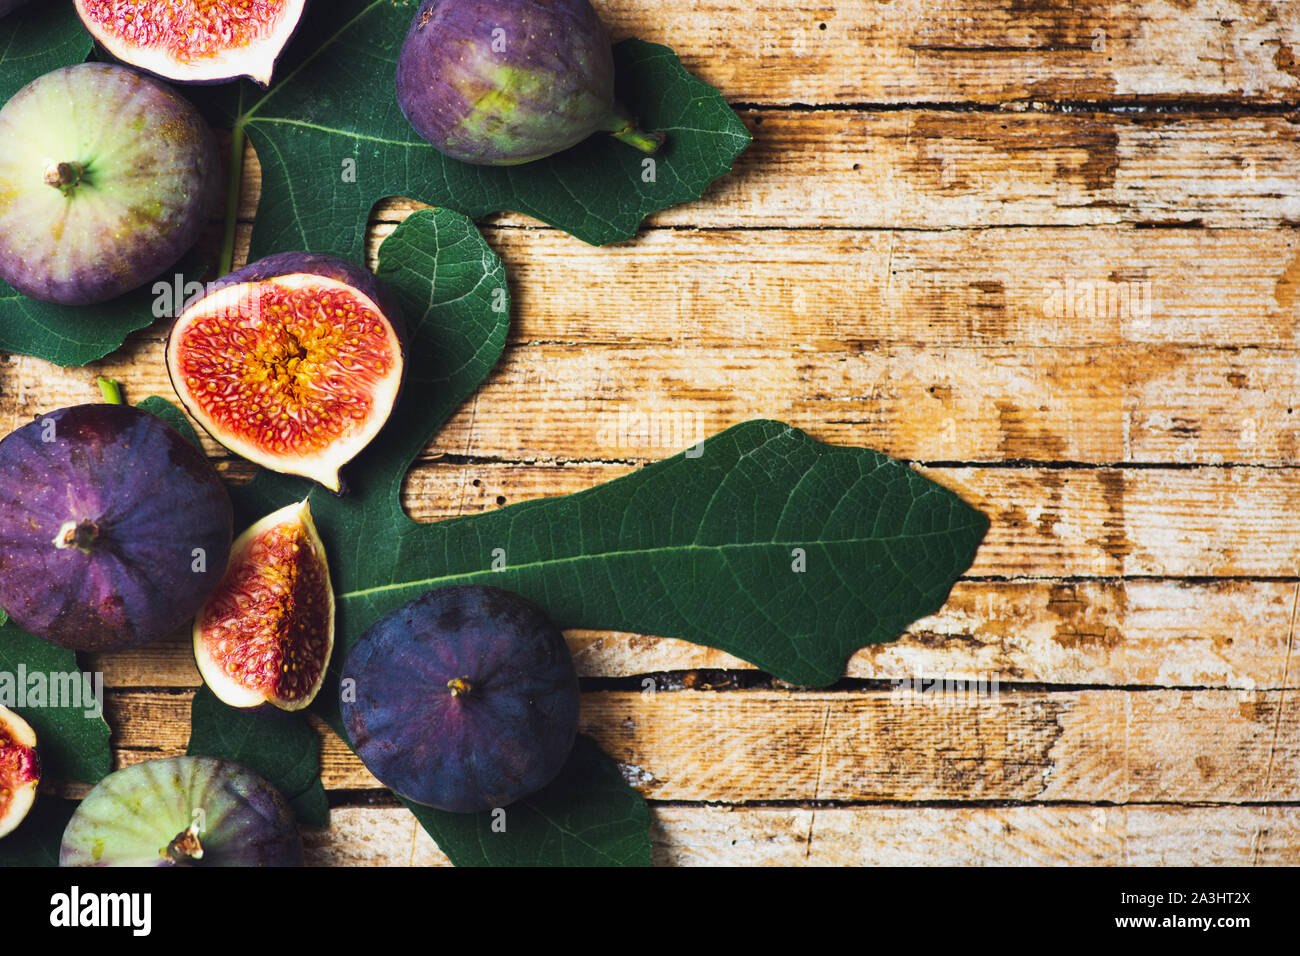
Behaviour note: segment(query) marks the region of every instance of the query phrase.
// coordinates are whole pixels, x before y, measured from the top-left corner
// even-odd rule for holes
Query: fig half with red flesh
[[[305,6],[305,0],[133,0],[129,4],[116,0],[75,0],[76,10],[87,30],[109,54],[121,61],[177,82],[218,83],[245,76],[265,86],[269,83],[275,62],[295,31]]]
[[[37,742],[34,731],[21,717],[0,705],[0,837],[7,835],[21,823],[34,803],[40,775],[36,746]]]
[[[283,710],[299,710],[311,704],[322,684],[333,645],[334,601],[324,548],[312,519],[307,500],[276,511],[252,525],[235,541],[226,574],[206,604],[197,613],[193,632],[196,661],[203,678],[218,698],[233,707],[252,708],[268,702]]]
[[[233,272],[180,314],[169,338],[166,359],[173,385],[188,410],[216,440],[235,453],[272,470],[313,479],[337,494],[343,490],[338,470],[360,452],[382,429],[398,397],[404,366],[398,309],[371,273],[331,256],[286,252]]]

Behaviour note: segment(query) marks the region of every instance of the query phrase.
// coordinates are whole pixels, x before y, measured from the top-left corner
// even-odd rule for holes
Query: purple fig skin
[[[569,148],[600,131],[609,132],[649,153],[662,143],[661,135],[641,133],[628,113],[615,102],[615,72],[609,36],[588,0],[423,0],[400,52],[396,77],[397,102],[408,120],[421,136],[446,155],[465,163],[485,165],[513,165],[533,161]]]
[[[0,0],[0,17],[3,17],[29,2],[29,0]]]
[[[343,719],[357,756],[380,781],[408,800],[449,811],[471,813],[504,806],[542,789],[558,775],[572,750],[577,728],[580,695],[577,674],[563,635],[539,608],[516,594],[492,587],[458,586],[433,590],[378,620],[344,660],[340,698]]]
[[[171,427],[149,413],[124,405],[94,404],[62,409],[41,417],[0,440],[0,605],[19,626],[58,645],[86,651],[111,650],[143,644],[174,634],[194,613],[216,586],[224,572],[232,540],[233,508],[228,492],[206,457]]]
[[[220,193],[219,156],[214,135],[193,106],[159,82],[131,69],[111,64],[82,63],[48,73],[22,88],[0,110],[0,277],[26,296],[63,305],[86,305],[107,301],[141,286],[173,265],[193,246]]]

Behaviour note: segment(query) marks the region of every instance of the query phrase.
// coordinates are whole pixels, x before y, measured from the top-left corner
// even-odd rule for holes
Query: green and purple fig
[[[303,846],[286,799],[263,778],[235,762],[206,757],[184,756],[151,760],[121,769],[102,779],[82,801],[63,834],[59,865],[63,867],[212,867],[245,866],[291,867],[303,865]]]
[[[605,132],[649,154],[663,144],[662,134],[641,131],[629,113],[616,102],[614,65],[609,36],[588,0],[423,0],[401,49],[396,77],[397,103],[418,133],[445,155],[470,164],[504,166],[529,162],[566,150],[598,132]]]
[[[110,650],[139,645],[168,636],[184,625],[217,586],[226,567],[232,539],[233,507],[228,492],[208,459],[178,432],[150,413],[126,405],[90,404],[48,413],[0,440],[0,605],[19,627],[57,644],[79,650]]]
[[[24,87],[0,109],[0,278],[31,298],[66,305],[85,305],[107,301],[144,284],[175,264],[194,244],[219,192],[219,160],[214,136],[194,107],[164,85],[127,67],[86,62],[47,73]]]

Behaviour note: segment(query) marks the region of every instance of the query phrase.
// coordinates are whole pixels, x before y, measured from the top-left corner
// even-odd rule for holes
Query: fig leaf
[[[94,46],[72,4],[30,3],[0,19],[0,106],[29,82],[50,71],[84,61]]]
[[[263,92],[246,85],[233,126],[249,135],[260,159],[263,179],[250,260],[285,248],[332,253],[355,261],[360,259],[369,211],[378,200],[398,195],[455,209],[475,219],[503,209],[529,214],[596,246],[631,238],[648,214],[699,197],[710,183],[727,172],[752,137],[718,91],[689,73],[668,47],[630,39],[615,45],[618,97],[645,129],[666,132],[668,144],[652,159],[608,136],[598,135],[559,155],[514,167],[471,166],[445,157],[417,135],[400,111],[393,90],[398,54],[418,3],[339,0],[328,17],[307,16],[277,69],[277,79]],[[351,104],[368,103],[367,110],[352,109]]]
[[[102,712],[102,681],[80,666],[76,653],[30,634],[8,619],[0,628],[0,704],[14,710],[30,724],[37,736],[42,784],[58,782],[96,783],[111,771],[110,731]]]
[[[505,269],[467,218],[442,209],[415,213],[380,248],[379,274],[398,296],[412,324],[407,384],[393,417],[375,442],[345,473],[351,492],[343,498],[311,490],[311,506],[331,558],[338,604],[335,667],[374,619],[425,591],[448,583],[483,583],[511,589],[540,604],[560,627],[606,628],[682,638],[726,650],[794,684],[825,685],[839,679],[849,654],[867,644],[893,640],[909,622],[940,608],[955,580],[969,565],[988,525],[985,516],[904,464],[870,450],[825,445],[789,426],[768,420],[743,423],[673,458],[576,495],[525,502],[495,511],[425,525],[407,517],[401,504],[402,479],[431,436],[487,375],[501,354],[509,327]],[[524,860],[530,852],[513,839],[548,846],[546,860],[647,858],[627,851],[628,833],[613,826],[595,849],[581,845],[586,824],[545,824],[546,837],[510,823],[507,837],[492,830],[490,814],[461,821],[421,808],[420,820],[457,865]],[[307,481],[260,472],[251,484],[231,490],[243,520],[250,521],[309,493]],[[312,708],[342,736],[336,688],[326,685]],[[612,811],[603,799],[590,806],[594,820]],[[496,549],[506,552],[506,568],[491,570]],[[544,822],[549,815],[538,808],[525,819]],[[596,755],[589,762],[614,769],[608,757]]]
[[[326,828],[329,824],[328,800],[320,778],[319,737],[303,713],[266,713],[237,710],[221,703],[207,687],[198,688],[191,706],[191,734],[186,751],[188,755],[231,759],[253,770],[275,786],[291,803],[298,821],[305,826]]]

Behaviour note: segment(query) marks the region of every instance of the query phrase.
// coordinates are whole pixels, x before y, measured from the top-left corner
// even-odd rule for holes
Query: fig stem
[[[448,681],[447,685],[451,692],[453,697],[457,697],[469,694],[472,689],[472,685],[467,677],[458,677]]]
[[[67,549],[72,548],[89,554],[99,534],[99,528],[94,522],[88,519],[80,521],[67,521],[60,527],[59,532],[53,543],[58,549]]]
[[[185,864],[202,859],[204,851],[199,838],[199,832],[197,824],[193,824],[174,838],[162,852],[163,857],[174,864]]]
[[[44,179],[46,184],[59,189],[65,196],[69,196],[85,177],[85,168],[82,164],[75,162],[60,162],[51,165],[45,170]]]
[[[647,154],[653,154],[663,146],[666,140],[665,134],[661,132],[645,131],[639,128],[635,119],[619,106],[615,111],[611,118],[608,130],[615,138]]]
[[[119,382],[115,380],[100,376],[97,379],[97,383],[100,389],[105,402],[109,404],[119,405],[124,404],[123,396]]]

